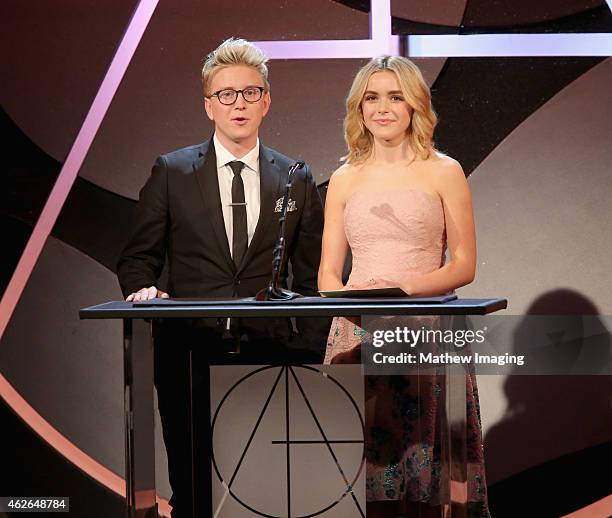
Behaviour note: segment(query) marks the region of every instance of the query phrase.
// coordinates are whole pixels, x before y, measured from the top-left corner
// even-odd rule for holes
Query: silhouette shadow
[[[612,377],[600,375],[520,375],[515,367],[517,374],[508,376],[504,384],[507,406],[505,417],[488,431],[484,441],[486,458],[490,508],[492,517],[521,516],[558,517],[581,508],[608,495],[612,482],[609,471],[605,467],[612,454],[610,396],[612,392]],[[527,315],[567,315],[563,320],[564,329],[579,330],[579,338],[561,350],[560,364],[567,366],[585,343],[582,321],[582,315],[598,316],[598,310],[591,301],[578,292],[566,288],[544,293],[535,300],[527,311]],[[521,346],[521,340],[533,327],[532,321],[525,317],[514,331],[513,350],[517,351]],[[608,334],[601,334],[594,353],[609,356],[610,340]],[[598,318],[602,332],[606,325]]]

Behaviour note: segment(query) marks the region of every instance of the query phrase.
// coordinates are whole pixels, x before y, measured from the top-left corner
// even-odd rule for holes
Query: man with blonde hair
[[[230,38],[206,57],[202,72],[205,112],[214,125],[214,134],[209,141],[160,156],[154,165],[151,176],[141,191],[132,235],[119,260],[118,277],[127,301],[140,301],[155,298],[251,297],[268,284],[271,273],[271,262],[278,229],[278,211],[289,169],[295,161],[259,143],[258,130],[270,107],[271,101],[266,57],[261,50],[245,40]],[[222,360],[219,355],[240,345],[240,349],[250,363],[265,363],[285,354],[287,348],[296,342],[289,319],[205,319],[188,324],[171,320],[156,326],[156,383],[172,489],[173,517],[210,516],[210,421],[208,409],[196,408],[203,427],[197,434],[203,445],[193,451],[190,432],[193,413],[191,381],[205,405],[209,389],[208,363]],[[292,267],[293,290],[305,295],[315,295],[323,221],[321,200],[310,170],[307,166],[295,173],[286,227],[287,255]],[[303,343],[317,348],[315,337],[323,336],[329,327],[327,322],[305,320],[297,323]],[[168,264],[168,287],[161,290],[159,281],[167,257]],[[314,350],[308,361],[316,361],[319,350]],[[195,511],[192,485],[196,486]]]

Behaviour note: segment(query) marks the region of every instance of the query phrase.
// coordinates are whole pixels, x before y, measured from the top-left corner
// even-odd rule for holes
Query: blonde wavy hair
[[[381,56],[372,60],[359,70],[353,82],[346,101],[346,108],[347,112],[344,121],[344,135],[348,150],[347,155],[341,158],[348,163],[359,163],[368,159],[371,155],[373,148],[373,137],[370,131],[365,126],[362,113],[362,104],[369,79],[374,73],[384,71],[391,71],[395,73],[404,98],[413,111],[407,134],[411,147],[419,158],[427,159],[431,153],[436,151],[433,140],[434,129],[437,123],[437,117],[431,104],[430,90],[424,80],[421,72],[415,64],[405,57],[391,56]]]
[[[216,72],[226,67],[239,65],[252,67],[260,73],[263,79],[265,91],[267,92],[271,89],[268,80],[268,69],[266,64],[268,60],[263,51],[247,40],[232,37],[224,41],[213,51],[206,58],[202,70],[202,83],[205,96],[210,94],[209,87]]]

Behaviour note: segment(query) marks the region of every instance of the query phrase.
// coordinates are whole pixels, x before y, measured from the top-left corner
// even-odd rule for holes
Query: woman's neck
[[[405,138],[396,142],[387,141],[375,139],[372,156],[372,162],[380,164],[396,165],[403,162],[408,162],[410,163],[415,160],[416,154],[412,148],[407,138]]]

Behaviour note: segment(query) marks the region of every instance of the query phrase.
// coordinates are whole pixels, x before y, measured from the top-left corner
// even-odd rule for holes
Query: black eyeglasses
[[[262,97],[265,90],[263,87],[254,86],[250,86],[242,90],[226,89],[220,90],[210,95],[209,97],[217,97],[220,103],[226,105],[231,105],[235,103],[240,93],[245,101],[249,103],[254,103],[259,101]]]

